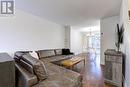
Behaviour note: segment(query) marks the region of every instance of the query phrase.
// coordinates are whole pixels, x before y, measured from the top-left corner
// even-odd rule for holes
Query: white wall
[[[59,25],[44,19],[42,19],[38,17],[31,14],[27,13],[17,10],[16,11],[16,15],[15,13],[14,17],[0,17],[0,51],[3,52],[13,52],[19,50],[37,50],[41,49],[58,48],[63,48],[64,46],[64,40],[65,34],[64,36],[65,31],[63,26]]]
[[[93,32],[96,31],[100,31],[100,20],[99,20],[95,22],[98,22],[94,25],[96,26],[82,27],[79,26],[81,25],[77,26],[71,26],[71,28],[70,35],[71,33],[70,38],[70,45],[71,51],[75,53],[75,54],[79,54],[85,52],[87,51],[85,50],[84,49],[85,46],[83,45],[85,44],[84,41],[85,37],[84,39],[85,35],[83,34],[87,34],[85,33],[90,31],[90,27],[92,32],[93,30]]]
[[[124,44],[122,46],[122,50],[125,54],[126,58],[125,62],[126,60],[125,67],[125,86],[123,87],[130,87],[130,21],[128,21],[128,17],[129,19],[128,14],[128,0],[122,0],[122,2],[120,14],[120,24],[124,24],[125,31],[124,34]]]
[[[101,27],[100,25],[101,31],[101,33],[103,33],[101,36],[101,64],[105,64],[104,58],[105,60],[104,56],[104,52],[108,49],[116,49],[115,43],[116,39],[116,35],[117,23],[119,23],[119,17],[117,16],[113,16],[115,17],[104,18],[106,19],[101,19],[100,21]]]
[[[70,34],[71,38],[70,36],[71,40],[70,38],[71,43],[70,47],[72,52],[74,52],[76,54],[82,53],[82,40],[83,42],[82,37],[82,33],[81,32],[77,30],[72,27],[71,28],[71,36]]]

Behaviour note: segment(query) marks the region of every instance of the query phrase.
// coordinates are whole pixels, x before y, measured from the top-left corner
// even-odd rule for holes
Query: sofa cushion
[[[28,63],[33,66],[34,72],[38,78],[39,81],[41,81],[47,78],[48,77],[47,72],[45,66],[42,61],[39,60],[33,57],[29,54],[24,55],[22,56],[22,60],[26,61]]]
[[[45,63],[45,64],[47,68],[48,74],[49,76],[46,80],[39,82],[40,83],[33,86],[34,87],[82,87],[82,78],[80,74],[67,69],[53,64],[51,63]]]
[[[70,49],[62,49],[62,54],[65,55],[69,55],[70,53]]]
[[[82,87],[81,84],[81,83],[78,79],[77,81],[78,77],[76,80],[76,81],[68,78],[61,75],[56,74],[49,77],[49,78],[41,82],[40,82],[37,84],[31,87]],[[78,81],[79,81],[79,82],[78,83]]]
[[[60,55],[58,56],[54,56],[50,58],[45,58],[39,59],[45,62],[43,63],[48,62],[52,62],[53,63],[55,61],[64,60],[65,59],[69,59],[70,57],[70,55]]]
[[[30,73],[20,65],[17,63],[15,64],[16,68],[16,76],[17,74],[16,79],[16,84],[17,82],[16,87],[30,87],[38,83],[38,79],[37,79],[36,75]]]
[[[39,57],[39,58],[43,58],[55,56],[55,54],[54,50],[40,50],[38,51],[37,52],[37,53]]]
[[[62,49],[55,49],[55,54],[58,55],[62,55]]]

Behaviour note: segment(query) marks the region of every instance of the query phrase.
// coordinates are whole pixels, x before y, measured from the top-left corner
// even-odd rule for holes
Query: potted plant
[[[122,24],[121,28],[119,28],[119,24],[117,24],[117,33],[116,31],[117,35],[117,42],[115,44],[117,48],[118,53],[120,50],[120,46],[123,42],[123,38],[124,28]]]

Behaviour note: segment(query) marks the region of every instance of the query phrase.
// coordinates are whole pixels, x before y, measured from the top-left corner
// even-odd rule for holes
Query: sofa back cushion
[[[42,61],[39,60],[33,57],[29,54],[24,55],[22,56],[22,60],[23,60],[33,66],[34,73],[35,73],[39,81],[41,81],[47,78],[48,77],[47,72],[45,66]]]
[[[55,54],[54,50],[40,50],[38,51],[37,52],[37,53],[40,59],[41,58],[45,58],[55,56]]]
[[[23,67],[17,63],[15,63],[16,69],[16,86],[14,87],[31,87],[39,82],[38,81],[38,80],[36,75],[32,74],[31,74]]]
[[[22,55],[32,52],[33,51],[17,51],[16,53],[15,51],[14,58],[14,59],[19,61],[21,59]]]
[[[55,54],[58,55],[62,55],[62,49],[55,49]]]
[[[19,66],[20,65],[29,72],[29,73],[34,74],[33,66],[21,59],[19,62]]]

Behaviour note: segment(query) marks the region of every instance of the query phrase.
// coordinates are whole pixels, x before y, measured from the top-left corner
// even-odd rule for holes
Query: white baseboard
[[[124,82],[124,87],[128,87],[125,79],[123,75],[123,82],[124,80],[123,84]]]
[[[125,81],[124,82],[124,87],[128,87]]]

